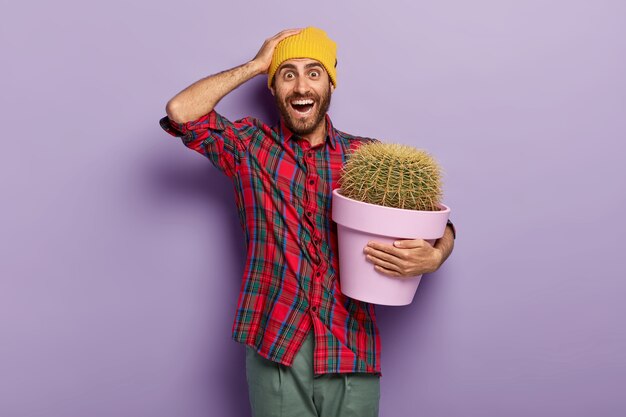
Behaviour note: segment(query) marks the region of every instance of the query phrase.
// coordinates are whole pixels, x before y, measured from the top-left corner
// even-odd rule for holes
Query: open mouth
[[[300,114],[306,114],[310,112],[314,106],[315,104],[314,100],[310,99],[296,99],[298,100],[294,100],[290,101],[291,106],[294,110]]]

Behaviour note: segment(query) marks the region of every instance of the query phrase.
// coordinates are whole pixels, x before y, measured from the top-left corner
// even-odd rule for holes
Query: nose
[[[305,94],[309,92],[310,90],[310,86],[308,82],[305,77],[298,77],[294,86],[295,93],[296,92],[300,94]]]

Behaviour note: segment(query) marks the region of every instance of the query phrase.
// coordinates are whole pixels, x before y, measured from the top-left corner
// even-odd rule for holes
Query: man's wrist
[[[244,64],[246,66],[253,76],[261,75],[262,74],[267,73],[268,68],[266,68],[263,64],[258,61],[254,59]]]
[[[433,247],[432,267],[430,272],[434,272],[439,269],[443,262],[443,252],[442,250],[435,247]]]

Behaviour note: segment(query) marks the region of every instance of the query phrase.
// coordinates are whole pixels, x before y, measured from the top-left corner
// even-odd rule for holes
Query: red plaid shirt
[[[254,118],[246,118],[233,122],[212,111],[196,120],[181,124],[164,117],[160,120],[161,127],[170,134],[181,138],[185,145],[206,157],[234,182],[237,209],[247,244],[247,259],[233,327],[233,338],[252,347],[264,358],[290,366],[307,333],[312,330],[315,338],[314,369],[315,374],[361,372],[381,374],[380,358],[381,344],[375,317],[374,305],[349,298],[339,291],[336,226],[330,215],[332,190],[336,188],[340,172],[349,151],[372,139],[352,136],[334,129],[328,115],[326,119],[328,133],[325,143],[314,147],[288,130],[283,123],[273,128]]]

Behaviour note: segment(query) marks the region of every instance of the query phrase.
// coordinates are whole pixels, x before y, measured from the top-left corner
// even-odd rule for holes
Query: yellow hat
[[[337,62],[336,57],[337,46],[335,42],[329,38],[323,30],[313,27],[307,27],[296,35],[290,36],[282,40],[277,46],[274,51],[268,73],[268,86],[271,87],[272,82],[275,72],[284,61],[295,58],[309,58],[319,61],[325,68],[334,86],[337,87],[336,74],[336,66]]]

